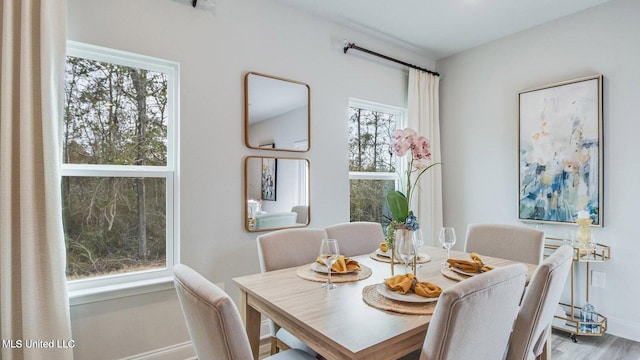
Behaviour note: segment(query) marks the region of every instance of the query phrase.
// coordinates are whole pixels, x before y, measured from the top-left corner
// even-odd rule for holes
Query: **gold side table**
[[[595,318],[588,322],[582,321],[581,314],[582,308],[576,305],[575,287],[577,266],[582,263],[586,264],[586,271],[585,302],[589,303],[590,275],[590,263],[601,263],[610,260],[610,247],[606,245],[595,243],[593,248],[587,250],[580,248],[574,246],[573,262],[570,274],[570,303],[559,303],[565,315],[555,315],[552,325],[553,328],[563,331],[568,332],[573,342],[577,342],[576,335],[585,336],[601,336],[606,332],[607,326],[607,318],[601,314],[596,312],[593,314]],[[545,256],[547,256],[563,245],[568,243],[565,239],[553,237],[547,237],[545,240]]]

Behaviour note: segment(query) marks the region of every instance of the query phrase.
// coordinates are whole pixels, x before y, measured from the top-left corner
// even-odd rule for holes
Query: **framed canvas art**
[[[261,195],[262,193],[261,199],[269,201],[276,201],[276,192],[277,170],[277,158],[264,157],[262,160]]]
[[[602,75],[594,75],[523,91],[518,94],[519,111],[518,138],[518,162],[519,170],[518,219],[525,221],[560,223],[575,223],[579,211],[586,211],[595,226],[602,226],[603,182]]]

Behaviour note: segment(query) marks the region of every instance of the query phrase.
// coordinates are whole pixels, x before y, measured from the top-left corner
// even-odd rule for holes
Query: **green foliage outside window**
[[[349,170],[351,174],[358,173],[367,173],[366,178],[356,178],[352,175],[350,181],[350,221],[370,221],[382,223],[385,229],[390,219],[390,213],[386,199],[386,194],[390,191],[395,189],[395,180],[389,178],[389,174],[395,174],[395,156],[391,150],[391,135],[396,128],[397,119],[396,115],[380,111],[376,111],[352,106],[349,110]],[[376,173],[384,174],[376,179]]]
[[[62,132],[63,164],[120,165],[135,167],[167,165],[167,102],[167,76],[163,73],[76,57],[68,56],[65,70],[64,119]],[[93,176],[87,172],[81,176],[64,176],[62,181],[63,215],[67,253],[68,278],[73,279],[165,267],[166,249],[166,181],[163,177],[127,176]]]

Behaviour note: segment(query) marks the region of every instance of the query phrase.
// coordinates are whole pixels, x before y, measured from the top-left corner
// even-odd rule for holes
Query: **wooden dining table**
[[[298,267],[239,277],[232,279],[242,292],[240,308],[255,360],[259,354],[261,315],[266,316],[308,345],[325,359],[395,359],[422,348],[428,326],[432,315],[412,315],[380,310],[369,305],[363,301],[363,289],[367,286],[381,283],[391,276],[391,264],[375,260],[368,254],[352,257],[372,270],[370,277],[357,281],[338,283],[336,289],[328,290],[321,287],[321,282],[306,280],[298,275]],[[432,259],[418,267],[416,275],[419,281],[427,281],[439,286],[444,290],[459,282],[444,276],[441,272],[441,264],[446,258],[446,250],[434,247],[421,247],[420,252],[428,255]],[[516,263],[513,261],[481,255],[484,263],[498,267]],[[451,250],[451,258],[469,259],[469,254]],[[394,268],[395,275],[404,274],[405,266],[397,263]],[[537,265],[527,264],[529,278]]]

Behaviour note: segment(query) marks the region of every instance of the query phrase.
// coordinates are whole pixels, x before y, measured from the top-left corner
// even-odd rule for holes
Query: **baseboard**
[[[623,338],[635,341],[640,342],[640,324],[621,319],[614,319],[610,317],[607,319],[608,325],[607,333]]]
[[[177,344],[158,349],[153,350],[143,353],[120,359],[121,360],[197,360],[191,341]],[[267,319],[266,318],[261,321],[261,342],[269,341],[270,337],[270,332]]]
[[[197,360],[191,341],[177,344],[154,350],[120,359],[121,360]]]

